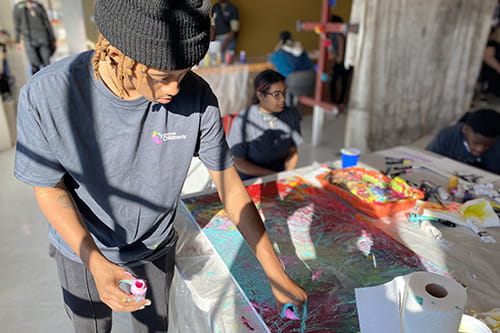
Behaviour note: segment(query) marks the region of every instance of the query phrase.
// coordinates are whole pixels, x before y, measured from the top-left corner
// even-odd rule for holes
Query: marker
[[[456,224],[450,221],[444,220],[439,218],[421,215],[422,214],[412,213],[407,213],[407,217],[408,221],[413,223],[417,222],[428,221],[435,221],[449,227],[456,227]]]
[[[388,176],[394,177],[393,178],[401,175],[407,173],[411,173],[412,171],[412,169],[406,169],[402,170],[395,170],[397,171],[392,173]]]
[[[413,161],[409,159],[399,158],[385,157],[385,163],[388,164],[409,164],[413,162]]]
[[[405,166],[397,166],[392,168],[395,170],[399,171],[411,169],[414,167],[411,165],[407,165]]]

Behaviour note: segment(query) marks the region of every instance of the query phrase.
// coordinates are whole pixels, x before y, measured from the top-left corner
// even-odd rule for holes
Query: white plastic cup
[[[471,332],[478,333],[492,333],[491,329],[485,324],[481,321],[471,316],[464,314],[461,321],[458,333],[467,333]]]

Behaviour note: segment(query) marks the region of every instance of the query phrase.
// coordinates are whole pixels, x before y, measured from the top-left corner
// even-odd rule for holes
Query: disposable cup
[[[458,333],[492,333],[492,332],[488,327],[488,326],[479,320],[471,316],[463,314]]]
[[[342,168],[348,168],[346,167],[356,166],[358,162],[360,153],[360,150],[355,148],[343,148],[341,150]]]

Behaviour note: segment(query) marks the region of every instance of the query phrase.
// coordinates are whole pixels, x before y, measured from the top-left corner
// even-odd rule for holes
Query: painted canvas
[[[274,299],[265,275],[256,258],[226,214],[216,194],[201,195],[182,200],[212,244],[255,309],[259,313],[271,332],[359,332],[359,326],[356,310],[354,288],[382,284],[398,276],[421,270],[427,270],[444,273],[380,230],[363,215],[359,214],[332,193],[316,187],[299,177],[293,177],[273,182],[248,186],[247,190],[253,199],[264,221],[276,251],[284,264],[287,272],[309,295],[307,317],[304,322],[279,318]],[[253,330],[245,318],[240,318],[242,324]]]

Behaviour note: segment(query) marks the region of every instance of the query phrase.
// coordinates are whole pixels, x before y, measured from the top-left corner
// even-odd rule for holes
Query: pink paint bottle
[[[121,280],[119,285],[122,290],[131,295],[135,296],[135,301],[139,301],[145,299],[146,294],[147,290],[147,285],[145,280],[141,279],[136,279],[129,271],[124,273],[131,277],[128,279]]]
[[[133,280],[131,285],[130,288],[130,293],[135,296],[135,300],[138,301],[145,299],[146,294],[147,290],[147,286],[145,281],[141,279],[137,279]]]

